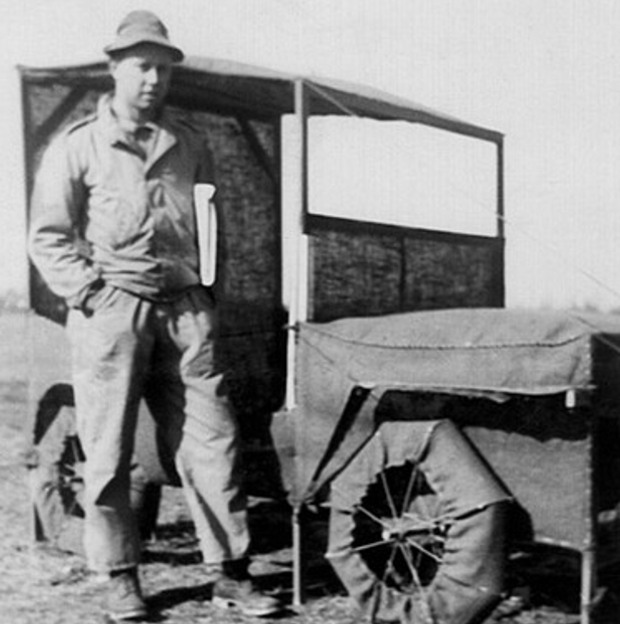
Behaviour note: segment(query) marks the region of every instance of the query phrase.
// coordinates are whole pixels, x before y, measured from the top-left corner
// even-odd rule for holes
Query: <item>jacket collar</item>
[[[98,103],[97,110],[97,117],[101,127],[111,146],[117,146],[119,145],[128,146],[127,134],[130,130],[122,127],[113,111],[111,106],[112,98],[112,94],[108,93],[101,97]],[[157,120],[148,122],[144,125],[156,133],[156,142],[154,148],[145,163],[148,169],[177,143],[177,139],[171,125],[170,120],[164,109]]]

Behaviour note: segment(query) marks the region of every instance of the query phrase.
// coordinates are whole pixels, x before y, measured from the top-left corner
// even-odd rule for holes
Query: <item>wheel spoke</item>
[[[395,519],[402,515],[402,513],[406,508],[401,509],[401,513],[399,514],[387,480],[385,469],[380,471],[380,478],[385,496],[387,502],[391,512],[393,518]],[[383,448],[385,449],[385,441],[381,436]],[[381,428],[378,433],[381,435]]]
[[[407,549],[403,543],[399,543],[399,547],[411,574],[414,583],[421,593],[425,596],[425,589],[423,586],[416,567],[413,562],[411,556],[411,552]]]
[[[385,495],[387,501],[393,518],[398,518],[398,513],[391,492],[388,485],[386,476],[384,471],[380,471],[380,476],[383,488]]]
[[[383,520],[365,508],[360,505],[355,508],[360,511],[382,527],[388,529],[390,528],[388,523]]]
[[[453,516],[449,514],[445,514],[434,517],[424,517],[415,512],[410,512],[403,515],[409,518],[420,522],[420,529],[440,529],[447,525],[451,525],[455,520]]]
[[[372,543],[361,545],[363,546],[352,547],[328,553],[330,558],[346,557],[351,554],[355,554],[375,548],[392,546],[392,553],[389,560],[393,560],[396,547],[394,540],[385,541],[381,540]]]
[[[407,537],[406,541],[408,545],[420,552],[432,559],[438,563],[439,563],[443,560],[430,550],[424,547],[415,541]]]
[[[443,528],[446,523],[444,518],[441,517],[436,519],[424,519],[414,513],[409,513],[404,515],[405,518],[413,523],[410,527],[408,524],[408,531],[412,533],[417,532],[427,532],[431,533],[435,531],[443,531]],[[440,534],[435,534],[438,540],[445,540],[445,538]]]
[[[403,556],[409,567],[412,575],[412,578],[417,587],[422,600],[420,605],[424,610],[424,616],[427,621],[432,621],[433,619],[431,615],[428,594],[426,589],[422,583],[416,568],[410,558],[410,553],[406,547],[401,543],[399,545],[401,548]]]
[[[380,540],[369,544],[365,544],[361,546],[353,547],[349,549],[349,552],[356,553],[383,546],[384,547],[391,544],[394,544],[394,540]]]
[[[398,544],[394,542],[390,556],[388,561],[386,564],[383,575],[382,582],[386,583],[388,576],[392,574],[394,569],[394,561],[396,554],[398,551]]]
[[[419,470],[418,464],[417,463],[412,466],[411,474],[408,481],[406,490],[401,511],[401,515],[404,515],[408,509],[411,502],[411,498],[416,481],[418,480]]]

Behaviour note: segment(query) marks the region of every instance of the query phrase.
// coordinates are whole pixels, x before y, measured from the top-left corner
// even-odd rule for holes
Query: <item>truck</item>
[[[458,545],[468,579],[479,553],[496,580],[502,578],[512,517],[530,539],[574,549],[581,555],[581,618],[589,623],[595,594],[600,517],[611,517],[620,499],[616,373],[620,325],[613,315],[583,318],[570,313],[521,312],[505,309],[504,135],[375,88],[324,78],[300,76],[222,59],[189,56],[173,73],[167,105],[206,135],[217,177],[217,289],[222,321],[220,353],[230,373],[231,398],[238,414],[246,451],[276,452],[280,469],[273,477],[286,492],[292,507],[294,539],[294,603],[303,600],[303,520],[306,510],[316,504],[330,508],[329,557],[347,589],[375,619],[446,624],[477,621],[501,600],[502,582],[474,574],[465,593],[446,581],[458,566],[446,558],[461,529],[481,538]],[[82,454],[77,433],[64,327],[67,310],[30,264],[28,336],[31,368],[28,423],[33,539],[79,549]],[[112,87],[105,61],[56,67],[20,67],[28,201],[41,154],[56,133],[93,110],[100,95]],[[132,488],[145,533],[154,527],[160,485],[179,483],[147,408],[141,407]],[[388,549],[379,556],[365,557],[376,541]],[[355,492],[353,499],[337,500],[341,490]],[[389,493],[388,482],[406,491]],[[559,501],[542,507],[540,499]]]

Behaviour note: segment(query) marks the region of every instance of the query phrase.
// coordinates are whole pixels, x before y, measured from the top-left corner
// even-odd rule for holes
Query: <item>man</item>
[[[95,114],[64,131],[49,148],[38,171],[33,198],[29,249],[33,261],[52,290],[66,299],[70,309],[67,326],[71,346],[78,429],[86,457],[84,542],[89,568],[108,579],[108,614],[117,621],[143,618],[147,614],[138,578],[140,546],[136,522],[129,505],[129,475],[139,401],[144,398],[171,447],[201,545],[208,580],[213,581],[213,602],[237,606],[247,615],[267,615],[278,609],[277,601],[256,591],[247,572],[249,539],[245,503],[236,478],[238,430],[227,399],[222,376],[213,358],[217,313],[211,290],[200,284],[193,199],[194,185],[214,182],[206,145],[189,125],[169,117],[161,106],[168,90],[173,63],[181,61],[184,53],[170,43],[165,25],[151,12],[133,11],[120,24],[115,41],[105,48],[115,90],[101,99]]]

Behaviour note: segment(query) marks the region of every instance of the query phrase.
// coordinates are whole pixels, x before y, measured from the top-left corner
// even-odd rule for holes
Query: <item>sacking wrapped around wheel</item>
[[[505,542],[504,518],[509,495],[501,486],[454,424],[447,421],[387,422],[381,425],[374,436],[331,484],[328,558],[348,591],[373,622],[408,624],[473,624],[485,618],[500,600],[504,582]]]

